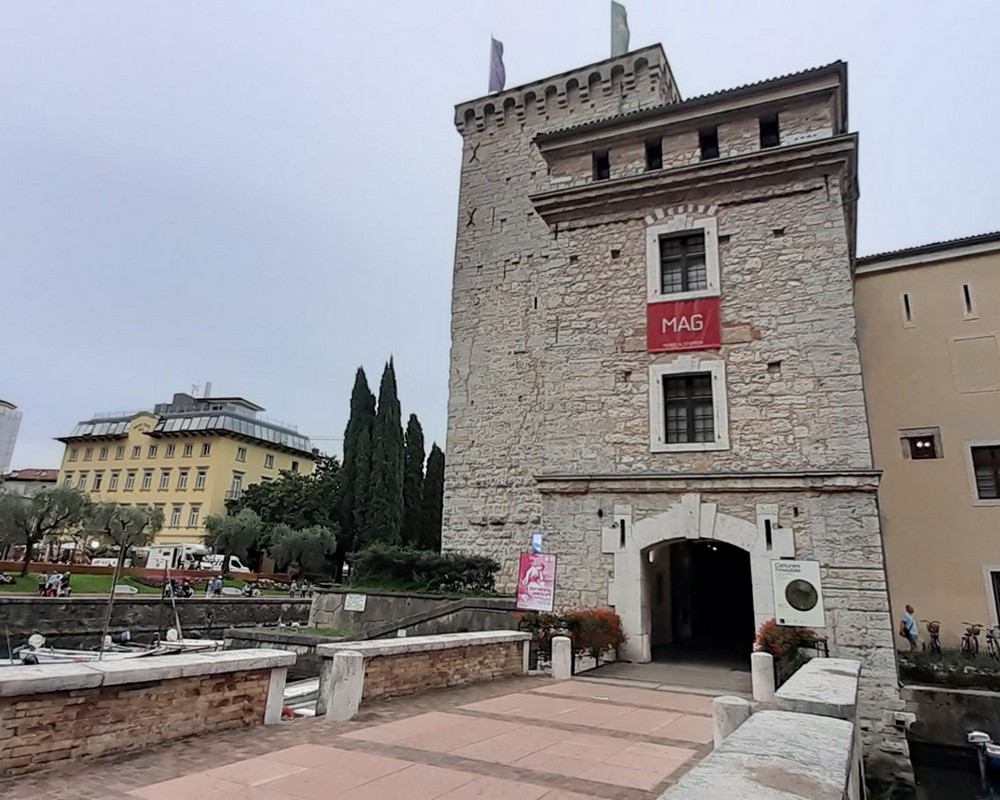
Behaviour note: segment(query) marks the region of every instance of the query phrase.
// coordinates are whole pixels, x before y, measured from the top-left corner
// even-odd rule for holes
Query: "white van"
[[[216,571],[221,571],[225,560],[225,556],[217,554],[202,556],[200,560],[201,569],[206,569]],[[229,571],[232,573],[251,573],[250,569],[243,565],[238,557],[234,555],[230,557],[229,564]]]

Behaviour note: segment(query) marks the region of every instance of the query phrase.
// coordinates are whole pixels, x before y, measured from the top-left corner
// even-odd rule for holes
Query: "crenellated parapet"
[[[679,102],[681,97],[665,54],[660,45],[654,45],[539,81],[457,105],[454,124],[463,135],[481,131],[493,126],[503,126],[512,121],[521,123],[531,118],[552,121],[564,119],[569,125],[617,114]]]

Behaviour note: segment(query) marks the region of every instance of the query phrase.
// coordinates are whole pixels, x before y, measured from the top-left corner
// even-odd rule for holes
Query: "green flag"
[[[627,12],[625,6],[612,0],[611,5],[611,56],[614,57],[622,55],[628,52],[630,34],[628,25]]]

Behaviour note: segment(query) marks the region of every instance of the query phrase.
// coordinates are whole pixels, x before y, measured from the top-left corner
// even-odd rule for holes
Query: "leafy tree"
[[[112,502],[94,504],[87,524],[88,530],[109,545],[118,549],[118,569],[124,565],[132,549],[147,545],[162,528],[164,523],[163,511],[154,507],[125,506]]]
[[[343,472],[337,459],[333,457],[321,457],[312,473],[306,474],[283,471],[278,479],[268,483],[252,484],[245,489],[239,501],[227,504],[231,516],[244,509],[254,510],[266,527],[262,535],[247,547],[248,564],[253,568],[259,568],[261,557],[273,539],[274,526],[283,522],[293,529],[301,529],[318,525],[339,531],[337,521],[341,507]],[[341,550],[346,553],[346,544],[341,542]]]
[[[329,575],[337,554],[338,544],[336,532],[329,528],[317,525],[295,531],[286,525],[278,525],[272,533],[273,544],[270,552],[282,569],[288,569],[296,574]]]
[[[406,545],[416,546],[420,540],[425,453],[423,432],[417,416],[411,413],[408,422],[404,439],[403,511],[403,540]]]
[[[396,545],[401,542],[403,515],[403,433],[401,423],[401,413],[393,362],[391,358],[384,370],[379,391],[378,405],[374,426],[372,445],[372,461],[371,494],[366,524],[365,536],[367,540]]]
[[[342,537],[350,547],[359,532],[359,521],[366,517],[367,495],[359,491],[359,483],[370,474],[371,439],[376,413],[376,399],[370,389],[363,368],[358,367],[350,403],[350,414],[344,437],[344,456],[342,501],[340,507],[340,521]],[[368,438],[367,462],[362,456],[363,441]]]
[[[21,576],[27,575],[35,545],[48,536],[65,533],[78,527],[87,519],[91,504],[87,495],[75,489],[63,487],[39,490],[31,498],[8,494],[0,494],[0,531],[6,531],[5,535],[25,547]]]
[[[221,572],[223,576],[228,576],[230,559],[234,554],[242,559],[246,556],[248,548],[265,535],[265,527],[257,513],[249,508],[244,508],[233,516],[212,515],[206,521],[205,544],[210,547],[217,553],[225,553]]]
[[[426,474],[423,487],[421,537],[419,546],[424,549],[440,551],[441,543],[445,461],[444,454],[435,442],[432,447],[427,460]]]

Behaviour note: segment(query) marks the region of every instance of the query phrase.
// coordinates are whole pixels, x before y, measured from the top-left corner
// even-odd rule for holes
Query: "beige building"
[[[282,471],[312,473],[316,457],[308,439],[289,425],[262,417],[263,408],[240,397],[196,397],[178,392],[169,403],[157,404],[152,411],[104,413],[79,423],[69,435],[58,439],[66,445],[59,476],[59,484],[87,491],[93,499],[127,505],[155,506],[164,513],[164,527],[155,540],[159,543],[199,542],[203,537],[206,517],[226,513],[226,501],[238,499],[246,486],[276,479]]]
[[[458,105],[454,117],[463,148],[452,300],[450,377],[443,547],[492,555],[502,566],[500,586],[513,589],[519,556],[537,530],[556,563],[555,604],[560,607],[612,605],[623,621],[626,658],[748,664],[756,625],[776,616],[782,624],[807,624],[828,639],[831,655],[862,660],[861,716],[869,755],[886,757],[906,770],[906,742],[893,717],[901,709],[877,502],[878,474],[873,467],[853,306],[857,137],[847,123],[847,66],[841,62],[684,100],[662,49],[655,45]]]
[[[958,644],[966,621],[997,625],[1000,597],[1000,289],[1000,232],[857,259],[856,298],[859,340],[875,463],[882,473],[879,497],[892,608],[897,625],[905,604],[914,604],[919,619],[941,621],[943,644]]]

